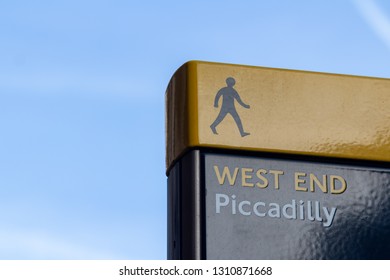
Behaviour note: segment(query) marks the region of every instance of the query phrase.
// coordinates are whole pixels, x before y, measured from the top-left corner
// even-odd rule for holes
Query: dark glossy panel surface
[[[206,219],[207,259],[390,259],[390,170],[385,168],[344,165],[226,155],[206,154],[205,159]],[[334,185],[333,194],[331,183],[333,179]],[[317,184],[323,184],[323,191]],[[337,193],[344,187],[345,191]],[[267,179],[269,184],[265,187]]]

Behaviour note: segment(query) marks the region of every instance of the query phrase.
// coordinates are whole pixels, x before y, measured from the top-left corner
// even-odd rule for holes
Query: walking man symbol
[[[244,131],[241,120],[236,110],[235,105],[235,99],[243,107],[248,109],[251,107],[244,103],[237,92],[233,87],[235,84],[235,79],[229,76],[226,80],[227,87],[222,88],[217,92],[214,103],[214,108],[218,108],[219,99],[220,99],[222,95],[222,104],[221,109],[217,117],[210,127],[214,134],[218,134],[216,128],[223,120],[229,113],[233,118],[240,132],[242,138],[246,136],[251,134]]]

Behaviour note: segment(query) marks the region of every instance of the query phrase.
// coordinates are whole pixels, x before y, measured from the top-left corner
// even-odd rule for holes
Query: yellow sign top
[[[188,149],[196,147],[211,147],[228,149],[284,153],[382,161],[390,161],[390,79],[374,78],[245,66],[192,61],[179,68],[170,81],[166,94],[166,136],[167,154],[166,163],[168,168]]]

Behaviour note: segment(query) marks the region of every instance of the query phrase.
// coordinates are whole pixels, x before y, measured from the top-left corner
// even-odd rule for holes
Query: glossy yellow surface
[[[259,151],[383,161],[390,161],[390,79],[374,78],[288,70],[192,61],[182,66],[174,75],[168,87],[166,95],[166,118],[167,168],[188,149],[194,147],[212,147],[239,150]],[[219,101],[218,108],[213,107],[217,92],[222,88],[227,86],[226,81],[227,77],[234,77],[235,83],[234,88],[244,103],[250,105],[249,110],[235,102],[235,109],[241,120],[244,130],[251,134],[243,138],[232,116],[228,114],[219,124],[216,129],[218,134],[214,134],[210,126],[217,117],[221,109],[222,97]]]

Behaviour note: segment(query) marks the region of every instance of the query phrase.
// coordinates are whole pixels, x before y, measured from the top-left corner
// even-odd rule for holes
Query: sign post
[[[172,77],[166,93],[166,128],[168,191],[168,259],[390,259],[390,80],[383,79],[201,62],[193,61],[183,65]]]

